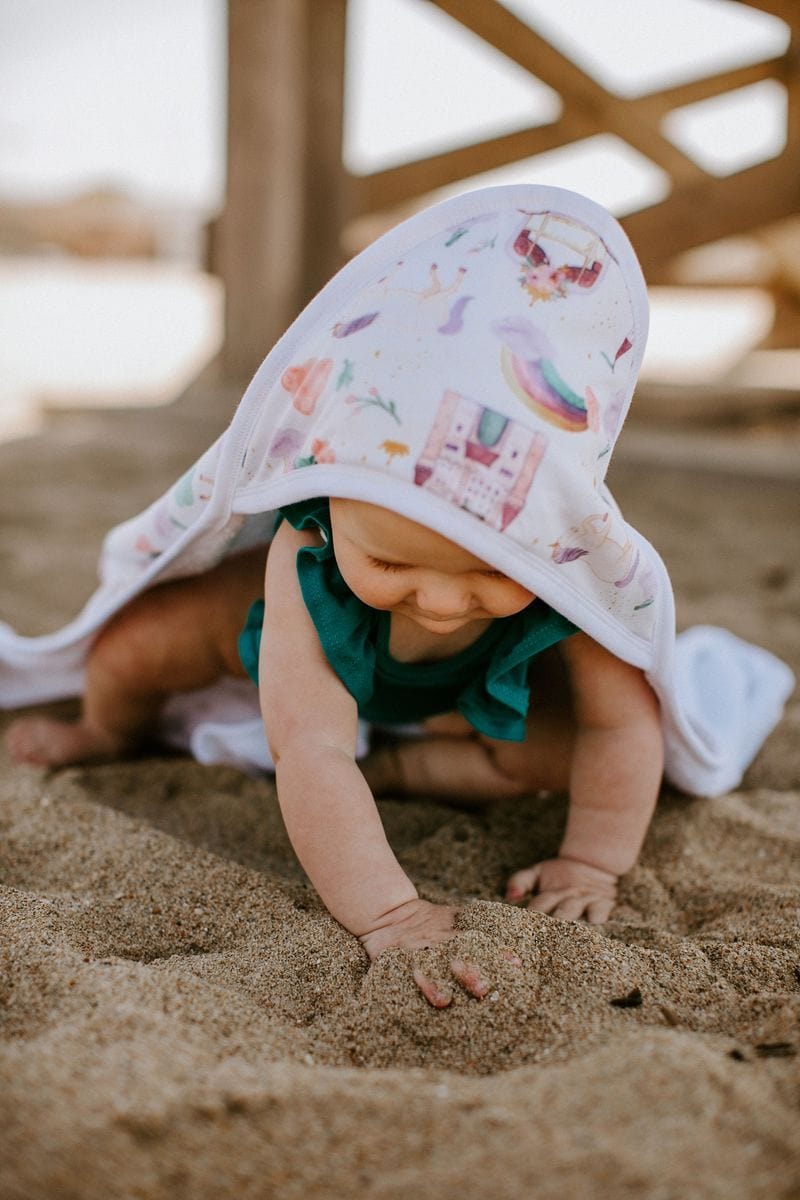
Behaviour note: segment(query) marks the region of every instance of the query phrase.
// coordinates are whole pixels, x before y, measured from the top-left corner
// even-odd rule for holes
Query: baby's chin
[[[478,621],[488,619],[485,615],[481,613],[450,619],[429,618],[420,614],[410,613],[405,613],[406,616],[421,628],[436,634],[446,635],[454,633]]]

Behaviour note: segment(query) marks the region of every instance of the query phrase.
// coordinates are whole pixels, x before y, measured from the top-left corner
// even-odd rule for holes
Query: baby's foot
[[[108,733],[93,729],[82,722],[70,722],[44,717],[34,716],[17,719],[10,727],[6,739],[13,762],[55,767],[81,762],[117,757],[123,748],[119,739]]]

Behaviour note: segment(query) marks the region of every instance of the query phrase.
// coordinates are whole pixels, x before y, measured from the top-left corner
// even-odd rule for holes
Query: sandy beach
[[[425,897],[464,905],[454,943],[425,952],[432,972],[454,949],[484,965],[494,988],[482,1002],[461,991],[446,1011],[427,1007],[410,978],[408,954],[388,951],[371,968],[359,944],[326,914],[291,854],[271,782],[169,756],[49,773],[0,761],[0,1194],[7,1200],[295,1198],[617,1200],[785,1200],[800,1195],[800,707],[797,698],[735,794],[694,801],[665,788],[639,864],[623,881],[619,906],[603,928],[561,922],[500,903],[501,887],[511,870],[555,851],[565,816],[564,797],[538,797],[476,809],[398,800],[380,803],[390,841]],[[92,589],[98,547],[105,529],[153,500],[217,434],[236,398],[209,377],[165,410],[59,413],[42,435],[0,445],[2,619],[30,634],[51,631],[71,617]],[[800,671],[800,573],[795,560],[800,497],[796,472],[755,468],[746,451],[686,467],[679,440],[665,449],[634,425],[631,443],[650,452],[626,455],[624,433],[609,479],[626,515],[661,550],[675,583],[680,625],[719,623],[775,652]]]

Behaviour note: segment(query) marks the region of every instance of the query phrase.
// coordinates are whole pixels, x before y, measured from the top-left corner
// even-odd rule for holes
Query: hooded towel
[[[620,225],[598,204],[567,190],[526,185],[476,190],[438,204],[399,225],[345,266],[303,311],[257,371],[227,431],[165,496],[106,536],[100,563],[101,585],[74,623],[49,636],[25,639],[0,626],[0,703],[8,707],[80,693],[87,647],[97,630],[126,601],[155,582],[203,571],[240,546],[269,539],[278,507],[317,496],[342,496],[383,505],[446,536],[526,587],[623,660],[644,669],[662,704],[667,777],[685,792],[714,795],[734,787],[778,718],[795,682],[786,665],[719,628],[693,628],[676,639],[673,594],[665,566],[651,545],[624,519],[604,482],[611,453],[628,409],[645,347],[648,318],[646,288],[636,257]],[[232,681],[192,699],[192,749],[200,759],[265,767],[269,762],[254,692]],[[183,737],[186,701],[169,703],[165,715],[167,736]]]

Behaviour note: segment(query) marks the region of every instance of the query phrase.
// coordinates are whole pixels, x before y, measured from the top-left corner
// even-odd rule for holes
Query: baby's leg
[[[541,790],[563,791],[568,787],[574,739],[574,721],[559,656],[543,657],[532,680],[532,700],[524,742],[509,742],[479,734],[457,713],[431,719],[426,725],[433,737],[396,742],[369,755],[360,765],[374,795],[417,794],[464,800],[486,800],[510,798]]]
[[[263,593],[265,549],[261,547],[224,561],[206,574],[161,584],[137,596],[106,625],[90,649],[81,717],[76,723],[41,717],[23,717],[10,727],[7,742],[14,761],[54,766],[113,758],[134,750],[155,725],[162,704],[169,694],[204,687],[226,674],[244,675],[237,653],[237,638],[251,603]]]
[[[573,731],[568,722],[555,718],[529,720],[525,743],[513,743],[490,738],[474,733],[470,737],[442,736],[402,741],[383,747],[367,757],[360,766],[374,795],[412,794],[471,800],[492,800],[511,798],[542,790],[562,791],[568,787]]]

